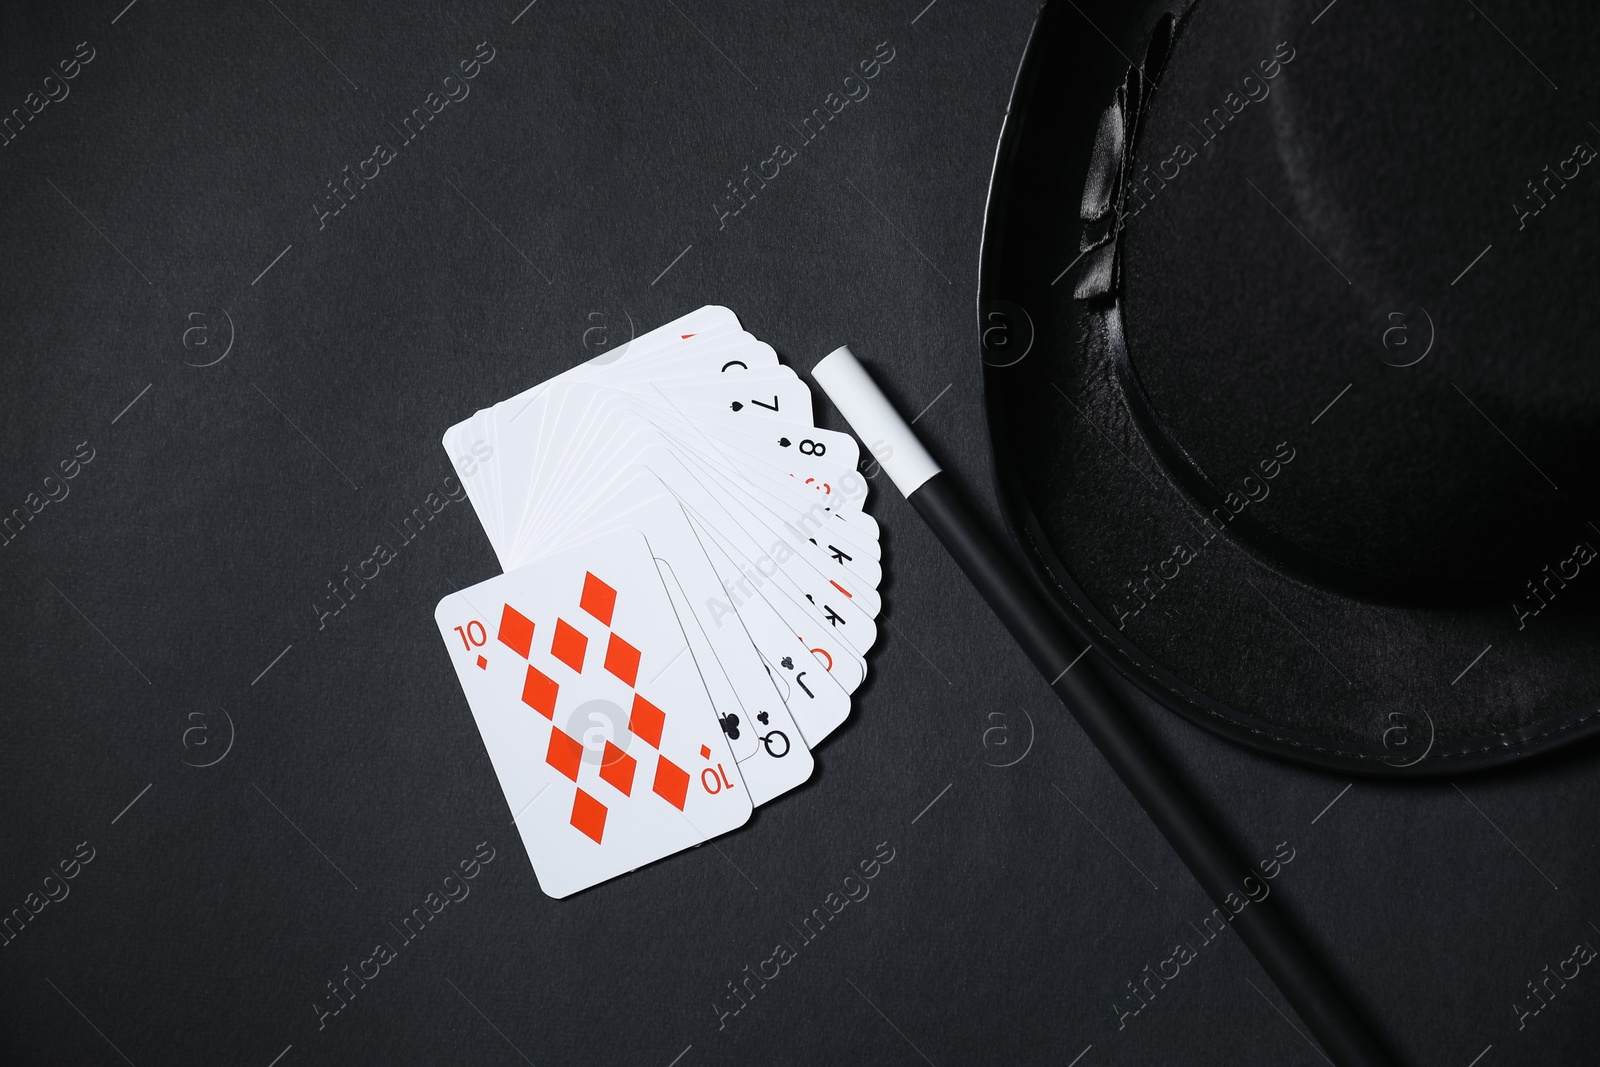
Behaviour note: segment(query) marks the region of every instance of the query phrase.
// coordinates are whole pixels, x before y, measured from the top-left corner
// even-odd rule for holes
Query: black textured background
[[[821,5],[761,10],[700,0],[655,3],[318,7],[294,0],[209,5],[119,1],[0,14],[0,115],[18,106],[85,40],[95,56],[0,154],[5,383],[0,510],[21,506],[83,441],[94,456],[1,551],[4,732],[0,747],[0,916],[23,907],[74,849],[94,857],[0,951],[0,1061],[8,1063],[820,1063],[1321,1063],[1247,953],[1226,933],[1119,1030],[1114,1002],[1209,910],[1202,895],[907,508],[880,479],[872,509],[885,527],[888,625],[851,723],[821,750],[817,778],[731,836],[561,903],[540,894],[430,618],[436,600],[496,569],[468,506],[447,505],[355,601],[319,629],[314,603],[451,474],[437,437],[453,421],[625,337],[707,302],[725,303],[800,368],[847,340],[919,421],[943,458],[992,510],[973,318],[978,240],[994,140],[1033,12],[1029,4]],[[1595,1044],[1591,967],[1519,1030],[1513,999],[1582,940],[1594,941],[1596,775],[1592,748],[1497,777],[1401,788],[1320,775],[1240,752],[1152,708],[1149,725],[1255,858],[1286,841],[1296,856],[1274,883],[1410,1063],[1571,1064]],[[470,887],[320,1031],[314,1001],[484,841],[495,852]],[[495,59],[364,192],[320,230],[315,203],[483,40]],[[749,207],[720,226],[715,204],[883,41],[895,58]],[[719,1022],[713,1003],[881,845],[895,857],[742,1011]]]

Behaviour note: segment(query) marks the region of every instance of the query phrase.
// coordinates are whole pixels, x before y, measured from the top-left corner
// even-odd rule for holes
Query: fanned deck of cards
[[[809,387],[726,308],[708,305],[450,427],[442,440],[505,573],[442,599],[435,618],[544,893],[561,898],[739,827],[754,809],[807,781],[814,769],[812,751],[846,719],[876,633],[881,573],[877,523],[861,509],[867,492],[854,437],[814,427]]]

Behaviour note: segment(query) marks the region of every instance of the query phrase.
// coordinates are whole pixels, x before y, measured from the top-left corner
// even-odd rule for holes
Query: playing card
[[[882,570],[878,523],[864,510],[868,487],[853,437],[815,427],[809,387],[726,308],[708,305],[478,411],[448,429],[441,439],[505,574],[442,600],[438,623],[542,887],[553,896],[566,895],[738,826],[758,806],[810,779],[816,746],[846,720],[877,634]]]
[[[752,803],[649,548],[638,530],[620,529],[444,598],[436,609],[436,621],[540,883],[547,895],[561,898],[732,829],[749,819]]]

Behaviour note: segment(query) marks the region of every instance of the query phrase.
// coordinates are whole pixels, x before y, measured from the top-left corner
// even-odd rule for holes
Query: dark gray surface
[[[608,9],[544,0],[529,8],[320,9],[301,3],[182,6],[143,0],[0,17],[0,106],[15,106],[85,39],[97,55],[0,157],[5,338],[3,506],[19,505],[84,440],[95,457],[0,553],[6,731],[0,753],[4,824],[0,907],[18,907],[85,840],[94,857],[0,953],[0,1052],[11,1063],[592,1063],[1037,1062],[1093,1064],[1321,1063],[1231,933],[1208,946],[1119,1031],[1114,1002],[1209,910],[1200,893],[906,506],[880,479],[872,509],[885,528],[888,622],[851,723],[820,750],[817,778],[725,839],[560,903],[540,894],[430,618],[437,598],[496,569],[470,509],[451,503],[352,604],[317,629],[320,594],[450,474],[436,439],[449,422],[582,359],[596,324],[643,329],[706,302],[726,303],[800,368],[847,340],[910,411],[946,461],[992,510],[971,300],[991,148],[1033,10],[950,0],[867,11],[845,4],[751,14],[699,0]],[[1524,984],[1592,940],[1597,775],[1591,748],[1504,775],[1422,787],[1354,783],[1262,760],[1152,710],[1151,727],[1256,858],[1286,841],[1296,854],[1274,884],[1410,1062],[1481,1065],[1583,1062],[1595,1038],[1591,966],[1518,1030]],[[345,211],[318,230],[317,194],[486,38],[496,58]],[[713,203],[884,40],[896,57],[751,206],[719,227]],[[322,1030],[313,1003],[484,840],[495,859]],[[883,842],[895,859],[722,1030],[713,1005]]]

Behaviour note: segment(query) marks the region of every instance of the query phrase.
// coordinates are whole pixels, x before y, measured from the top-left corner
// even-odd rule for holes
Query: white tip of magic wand
[[[812,370],[812,376],[844,416],[854,431],[903,494],[908,496],[941,470],[908,424],[846,346],[841,346],[817,363]]]

